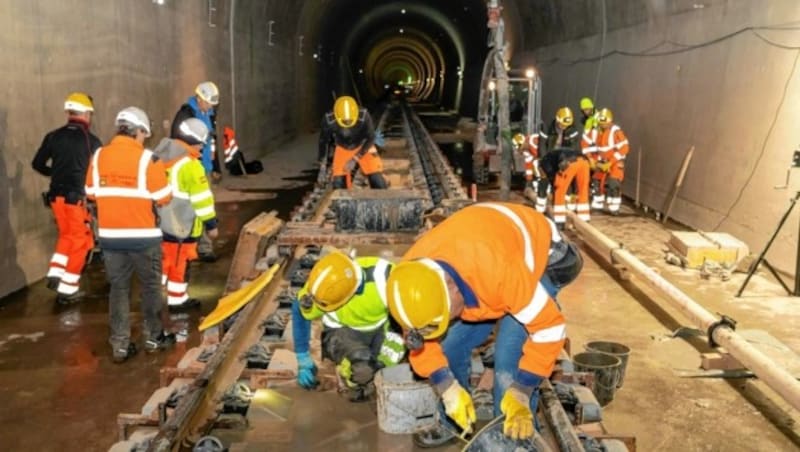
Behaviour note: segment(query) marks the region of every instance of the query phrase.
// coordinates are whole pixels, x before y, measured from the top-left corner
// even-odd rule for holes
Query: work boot
[[[157,337],[148,339],[144,344],[144,348],[146,353],[154,353],[158,351],[166,349],[174,345],[176,341],[175,334],[162,331]]]
[[[168,309],[170,313],[177,313],[184,312],[190,309],[195,308],[200,308],[201,304],[200,300],[195,298],[189,298],[184,302],[180,304],[169,304]]]
[[[112,362],[119,364],[124,362],[136,355],[137,351],[136,345],[130,342],[127,348],[114,349],[113,354]]]
[[[46,287],[51,290],[56,291],[60,283],[60,278],[56,277],[47,277],[46,280],[47,280]]]
[[[413,441],[415,445],[421,448],[435,448],[440,447],[452,441],[456,437],[455,433],[444,427],[441,423],[437,422],[437,423],[423,430],[421,430],[413,434]]]
[[[64,294],[60,294],[57,296],[56,303],[61,306],[67,306],[77,302],[84,298],[86,292],[79,290],[72,294],[68,295]]]

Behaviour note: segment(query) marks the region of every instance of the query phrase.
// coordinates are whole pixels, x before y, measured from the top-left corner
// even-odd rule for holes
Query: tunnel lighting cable
[[[800,60],[800,49],[796,53],[793,64],[783,88],[783,92],[762,145],[761,149],[752,169],[745,182],[741,187],[736,198],[725,214],[719,221],[713,229],[715,232],[728,219],[733,210],[738,204],[747,188],[752,180],[757,169],[765,153],[768,143],[778,119],[781,110],[788,93],[788,89],[794,76],[797,66],[798,60]]]
[[[604,59],[602,56],[605,52],[607,31],[606,1],[602,0],[601,4],[602,12],[602,29],[600,53],[600,57],[596,72],[595,84],[592,98],[595,103],[599,103],[598,97],[598,93],[600,80]]]
[[[686,44],[677,42],[670,40],[663,40],[653,46],[641,51],[628,51],[616,49],[607,52],[599,56],[582,58],[573,60],[566,60],[556,57],[549,60],[543,61],[543,65],[555,64],[558,63],[569,66],[590,62],[601,61],[609,56],[618,55],[630,57],[640,57],[644,58],[653,57],[668,56],[683,53],[710,46],[732,38],[748,31],[752,33],[763,42],[768,45],[787,50],[799,50],[800,46],[794,46],[775,42],[761,35],[758,31],[795,31],[800,30],[800,27],[795,26],[777,25],[779,26],[756,26],[746,27],[702,43],[694,44]],[[656,52],[652,51],[666,44],[669,44],[680,48]]]

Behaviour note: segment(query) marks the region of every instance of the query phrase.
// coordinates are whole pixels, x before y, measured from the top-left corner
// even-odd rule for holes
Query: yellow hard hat
[[[512,140],[513,144],[517,147],[521,147],[524,143],[525,141],[525,137],[522,133],[518,133],[513,136]]]
[[[602,126],[606,126],[610,125],[613,121],[613,114],[611,110],[607,108],[602,108],[597,114],[597,120],[598,124]]]
[[[353,127],[358,119],[359,111],[358,105],[354,98],[347,96],[340,96],[335,102],[333,111],[336,122],[342,127],[347,128]]]
[[[422,259],[411,261],[403,262],[394,266],[387,281],[387,298],[389,310],[393,318],[406,330],[417,330],[424,339],[432,339],[442,336],[447,330],[450,318],[450,298],[446,283],[444,272],[438,264],[429,259]]]
[[[82,113],[87,112],[93,112],[94,110],[92,100],[90,96],[82,92],[72,92],[66,99],[64,105],[64,109],[68,111],[73,111]]]
[[[574,119],[573,114],[570,108],[566,107],[562,107],[557,111],[555,119],[558,124],[562,127],[566,128],[573,124]]]
[[[588,98],[589,97],[585,97],[580,100],[580,106],[581,110],[589,109],[593,109],[594,105],[592,99]]]
[[[314,266],[309,274],[307,282],[308,292],[321,310],[327,312],[336,310],[345,304],[355,293],[362,283],[363,275],[361,267],[347,255],[337,250],[322,257]]]

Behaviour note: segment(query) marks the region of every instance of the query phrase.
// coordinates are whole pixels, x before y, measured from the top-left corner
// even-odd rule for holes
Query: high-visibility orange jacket
[[[460,316],[462,320],[470,322],[498,319],[507,314],[512,315],[525,326],[530,335],[523,347],[523,354],[519,364],[520,369],[542,377],[549,376],[566,337],[564,317],[540,281],[547,264],[553,228],[545,216],[526,206],[508,203],[480,203],[462,209],[427,233],[408,250],[403,259],[429,258],[449,264],[474,293],[478,304],[472,306],[466,305]],[[438,341],[426,341],[422,348],[410,354],[410,362],[416,373],[426,378],[449,365]]]
[[[614,124],[604,130],[598,128],[593,129],[584,135],[581,146],[584,154],[595,153],[606,161],[614,163],[624,160],[629,151],[629,143],[627,137],[618,125]]]
[[[171,189],[168,183],[164,164],[134,139],[123,135],[116,135],[109,144],[97,150],[90,163],[86,178],[86,193],[88,198],[96,200],[98,213],[98,235],[101,248],[123,250],[137,250],[160,244],[162,239],[162,233],[157,224],[153,206],[166,204],[171,198]]]

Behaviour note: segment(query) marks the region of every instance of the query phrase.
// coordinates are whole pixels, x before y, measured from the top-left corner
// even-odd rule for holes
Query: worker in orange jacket
[[[546,211],[547,203],[547,190],[544,191],[543,195],[539,195],[538,187],[541,178],[541,174],[539,166],[539,142],[547,139],[547,135],[544,134],[542,130],[537,133],[526,136],[520,133],[516,134],[511,140],[516,150],[522,152],[524,161],[524,172],[527,186],[535,193],[537,197],[535,207],[538,212],[543,213]]]
[[[70,94],[64,102],[64,108],[67,115],[67,124],[47,134],[33,160],[32,165],[37,172],[51,178],[49,190],[45,195],[47,205],[51,208],[58,230],[58,237],[47,275],[47,287],[58,292],[57,303],[63,305],[79,300],[84,294],[79,289],[79,281],[88,253],[94,246],[94,240],[90,226],[91,218],[86,206],[84,185],[87,169],[92,155],[102,144],[98,138],[89,131],[92,116],[94,111],[92,99],[86,93],[76,92]]]
[[[621,188],[624,177],[624,162],[629,150],[629,143],[625,134],[619,126],[613,122],[613,112],[607,108],[603,108],[597,114],[597,121],[598,127],[585,134],[582,143],[583,153],[589,156],[593,169],[593,194],[591,208],[601,210],[606,203],[609,212],[613,215],[617,215],[621,205]]]
[[[320,161],[321,171],[325,171],[331,142],[335,144],[332,165],[333,188],[351,188],[352,184],[351,176],[357,165],[367,178],[371,188],[388,188],[388,184],[382,173],[383,169],[382,163],[375,146],[375,132],[372,119],[367,110],[359,107],[355,100],[349,96],[341,96],[335,101],[333,110],[323,117],[319,139],[318,157]]]
[[[485,342],[497,324],[494,387],[495,415],[505,414],[504,433],[511,438],[527,438],[533,435],[538,385],[549,376],[566,337],[565,321],[553,298],[558,289],[572,281],[580,270],[582,261],[576,248],[562,239],[554,225],[545,216],[526,206],[508,203],[479,203],[460,210],[421,237],[392,270],[387,282],[387,299],[390,313],[404,331],[411,365],[417,374],[430,380],[443,402],[446,415],[463,431],[470,431],[475,421],[475,410],[467,388],[472,351]],[[450,441],[456,434],[441,415],[440,423],[415,435],[414,440],[420,447],[434,447]]]
[[[155,211],[155,206],[164,206],[172,197],[164,164],[142,145],[151,134],[149,117],[138,107],[129,107],[120,111],[116,118],[117,133],[110,143],[95,152],[86,175],[86,195],[97,202],[98,222],[98,238],[103,251],[107,277],[110,283],[109,306],[112,354],[114,362],[121,363],[136,354],[137,349],[130,339],[130,293],[132,272],[136,272],[140,285],[146,352],[155,352],[175,343],[174,334],[168,334],[163,329],[161,314],[164,304],[161,283],[162,254],[161,250],[162,234]]]

